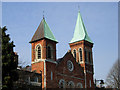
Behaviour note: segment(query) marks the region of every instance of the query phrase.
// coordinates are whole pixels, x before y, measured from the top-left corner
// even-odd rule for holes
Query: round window
[[[69,71],[73,71],[74,67],[72,61],[68,60],[67,63],[67,67]]]

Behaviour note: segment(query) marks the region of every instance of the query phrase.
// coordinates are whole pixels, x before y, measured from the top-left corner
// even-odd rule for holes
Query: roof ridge
[[[58,42],[55,38],[55,37],[49,27],[47,23],[44,18],[43,18],[36,31],[33,36],[31,41],[29,42],[31,43],[41,39],[46,38],[53,41]]]
[[[43,19],[43,23],[44,27],[42,27],[45,28],[45,23],[44,25],[45,21],[43,17],[42,21]],[[45,37],[45,33],[44,29],[43,29],[44,35]]]

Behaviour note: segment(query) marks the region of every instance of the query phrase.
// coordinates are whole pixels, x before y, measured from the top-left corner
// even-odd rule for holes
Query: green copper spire
[[[46,19],[43,19],[44,25],[44,37],[54,41],[57,42],[58,42],[55,38],[48,25],[45,20]]]
[[[76,25],[73,38],[72,39],[70,42],[71,43],[77,42],[78,41],[85,40],[91,43],[93,43],[89,37],[85,28],[82,18],[80,14],[80,10],[78,13],[78,15]]]
[[[32,38],[33,39],[29,42],[31,43],[37,41],[41,39],[46,38],[53,41],[58,42],[55,38],[49,27],[44,18],[44,16],[40,24]]]

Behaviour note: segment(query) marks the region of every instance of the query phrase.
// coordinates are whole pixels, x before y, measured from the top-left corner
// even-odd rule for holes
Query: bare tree
[[[120,61],[118,59],[114,64],[113,66],[108,74],[107,79],[106,77],[106,81],[107,87],[112,88],[120,88]]]

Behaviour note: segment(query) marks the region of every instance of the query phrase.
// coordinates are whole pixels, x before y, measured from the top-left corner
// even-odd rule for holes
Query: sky
[[[3,2],[119,2],[119,0],[0,0]]]
[[[94,78],[99,79],[106,79],[108,73],[112,67],[113,63],[117,60],[118,56],[118,3],[116,2],[95,2],[65,2],[58,2],[55,3],[51,2],[44,3],[42,2],[37,3],[33,2],[24,2],[20,3],[20,2],[16,3],[10,2],[3,2],[2,5],[2,26],[6,26],[8,29],[7,33],[10,34],[11,41],[14,41],[15,46],[14,51],[18,53],[19,57],[19,62],[25,63],[30,65],[31,63],[31,45],[29,42],[37,29],[43,17],[43,10],[44,12],[45,19],[55,37],[58,41],[57,48],[57,58],[59,58],[63,57],[70,48],[69,43],[73,36],[77,18],[78,12],[79,9],[81,14],[87,31],[89,36],[94,43],[93,50],[94,73]],[[78,4],[80,8],[78,8]]]

